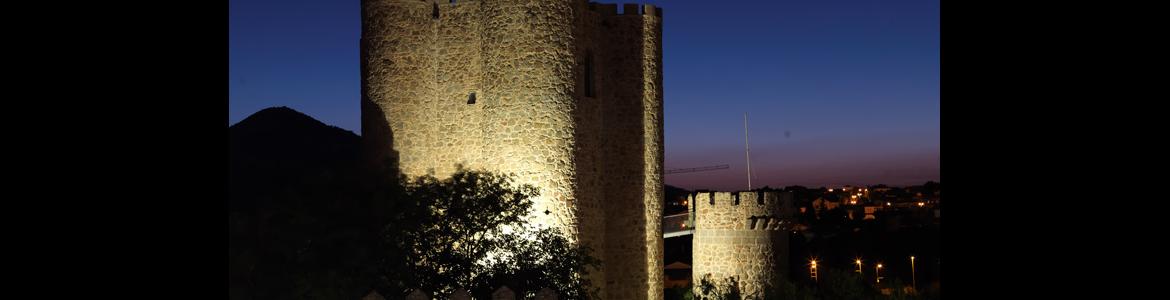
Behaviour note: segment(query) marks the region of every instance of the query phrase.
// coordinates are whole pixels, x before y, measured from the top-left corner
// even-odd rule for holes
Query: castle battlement
[[[662,17],[662,9],[652,4],[644,4],[630,3],[622,4],[622,14],[618,14],[617,11],[618,4],[614,3],[601,3],[589,2],[589,9],[599,13],[603,16],[636,15],[640,15]]]
[[[607,3],[587,2],[587,6],[588,10],[596,12],[603,16],[642,15],[646,16],[663,17],[662,8],[656,6],[652,4],[626,3],[620,4],[622,8],[622,13],[618,14],[619,3]],[[449,7],[468,5],[494,4],[489,0],[460,0],[456,1],[442,0],[364,0],[363,2],[372,3],[376,5],[380,3],[412,6],[422,8],[437,8],[441,9]],[[514,4],[513,7],[520,5]]]
[[[772,230],[782,230],[783,226],[782,219],[792,216],[794,209],[792,193],[782,192],[699,192],[688,196],[688,208],[692,211],[695,228],[710,229],[753,230],[759,229]]]
[[[790,197],[790,194],[783,192],[758,192],[743,191],[739,192],[694,192],[687,196],[689,200],[697,200],[710,205],[715,205],[719,203],[722,205],[730,205],[734,206],[746,203],[760,205],[776,205],[788,200],[786,197]]]

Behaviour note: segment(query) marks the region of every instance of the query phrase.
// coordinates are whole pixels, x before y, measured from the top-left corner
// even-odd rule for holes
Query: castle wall
[[[721,284],[728,278],[734,277],[739,281],[741,294],[762,297],[764,288],[787,271],[788,233],[780,220],[792,215],[793,207],[791,193],[755,192],[714,192],[693,194],[687,201],[695,221],[695,229],[693,241],[693,256],[692,277],[696,282],[696,294],[698,290],[698,280],[709,274],[714,282]]]
[[[518,182],[532,184],[540,188],[542,194],[534,199],[534,215],[538,223],[560,227],[576,239],[578,228],[575,187],[576,167],[572,154],[576,144],[574,137],[576,125],[571,118],[577,105],[572,93],[575,88],[574,68],[576,59],[570,49],[574,48],[571,1],[545,1],[500,0],[496,1],[483,1],[483,46],[481,53],[484,59],[483,81],[486,137],[490,139],[485,145],[484,167],[490,170],[517,174]]]
[[[435,102],[434,91],[436,87],[436,60],[433,56],[436,24],[431,18],[432,4],[419,1],[367,1],[363,3],[362,38],[363,136],[372,137],[365,139],[367,152],[372,163],[380,163],[381,157],[390,157],[396,160],[402,171],[407,174],[424,174],[438,155],[433,151],[437,130],[433,114],[421,113],[431,111]]]
[[[574,97],[577,101],[577,109],[573,117],[576,127],[575,138],[578,144],[573,157],[578,163],[576,183],[578,198],[577,202],[581,242],[593,248],[597,257],[604,260],[607,249],[605,226],[607,219],[604,208],[606,191],[603,185],[605,173],[601,164],[604,158],[601,147],[603,139],[602,126],[604,116],[601,109],[603,100],[596,92],[605,88],[600,82],[599,74],[604,74],[604,65],[596,59],[605,53],[597,43],[600,30],[599,15],[583,1],[578,1],[574,7],[574,35],[576,39],[574,53],[577,58],[577,64],[574,69],[575,81]],[[605,273],[600,270],[590,270],[591,282],[603,292],[608,290]],[[586,82],[591,75],[586,72],[591,72],[594,80],[592,86]],[[587,92],[586,88],[592,88],[592,92]]]
[[[601,74],[603,89],[597,92],[605,101],[602,107],[604,138],[602,142],[604,157],[606,202],[604,207],[607,218],[606,229],[607,252],[605,259],[616,263],[607,264],[608,299],[660,299],[662,279],[662,235],[661,231],[662,179],[662,110],[660,38],[661,28],[659,10],[649,5],[624,4],[622,15],[616,14],[616,5],[596,4],[595,9],[602,16],[598,45],[604,50],[598,59],[604,67]]]
[[[439,4],[439,18],[434,29],[436,34],[433,52],[435,58],[437,93],[434,109],[430,110],[428,119],[435,120],[437,139],[430,151],[435,154],[429,165],[435,168],[436,175],[453,173],[455,165],[451,162],[459,162],[469,166],[483,166],[481,159],[485,142],[485,128],[482,124],[485,106],[480,104],[483,61],[481,54],[483,43],[481,38],[480,5],[477,1],[459,1],[454,4],[446,3]],[[476,93],[476,104],[467,104],[471,93]]]
[[[407,177],[431,173],[441,178],[449,176],[459,163],[469,168],[516,174],[517,183],[538,186],[542,194],[534,199],[534,222],[563,229],[572,238],[593,248],[604,264],[591,278],[608,299],[661,298],[662,237],[660,225],[662,198],[662,132],[661,9],[627,4],[626,14],[616,15],[616,6],[577,0],[484,0],[477,1],[363,0],[362,45],[363,133],[368,159],[373,163],[389,157]],[[475,104],[468,104],[469,93],[475,93]]]

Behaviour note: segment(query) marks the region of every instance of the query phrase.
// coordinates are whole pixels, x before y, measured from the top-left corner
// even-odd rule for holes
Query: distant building
[[[835,209],[842,203],[838,200],[836,195],[824,195],[826,196],[819,197],[812,202],[813,208],[818,211]]]
[[[882,210],[883,208],[882,206],[874,205],[868,205],[864,207],[864,211],[865,215],[863,219],[866,220],[871,220],[876,219],[874,215],[877,212]]]
[[[664,287],[668,288],[685,287],[692,284],[692,267],[689,265],[682,262],[675,262],[664,266]]]

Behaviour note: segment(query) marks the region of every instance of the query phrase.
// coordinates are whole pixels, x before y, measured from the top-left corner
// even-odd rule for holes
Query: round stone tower
[[[514,174],[518,184],[531,184],[541,189],[531,213],[535,223],[562,229],[572,239],[592,247],[604,264],[591,278],[608,299],[661,298],[662,248],[661,218],[662,192],[662,116],[661,9],[650,5],[625,4],[620,14],[616,4],[601,4],[580,0],[363,0],[362,5],[361,66],[362,89],[362,132],[366,159],[376,167],[387,161],[402,174],[413,177],[430,173],[440,178],[449,177],[458,163],[470,169]]]
[[[577,60],[574,53],[572,0],[537,1],[517,0],[484,1],[482,8],[483,67],[482,84],[484,119],[494,123],[486,124],[484,134],[491,142],[485,143],[483,153],[489,154],[483,164],[503,172],[515,173],[520,181],[537,185],[543,194],[535,206],[540,223],[577,225],[573,184],[577,168],[574,159],[576,125],[573,118],[576,107],[574,69]],[[576,237],[577,227],[565,226]]]
[[[716,284],[725,284],[729,278],[735,278],[742,295],[762,298],[768,285],[778,279],[778,275],[787,274],[788,222],[793,210],[791,193],[759,192],[711,192],[692,195],[687,201],[694,219],[693,256],[692,277],[695,283],[695,292],[699,294],[699,281],[706,277]]]
[[[362,42],[363,136],[367,137],[366,150],[372,164],[391,157],[401,172],[409,177],[432,173],[440,178],[452,173],[457,163],[472,168],[515,174],[519,182],[537,185],[543,194],[535,200],[534,214],[539,224],[560,225],[572,236],[577,237],[574,184],[576,178],[575,151],[576,74],[577,60],[574,42],[574,11],[585,7],[584,2],[569,0],[545,1],[514,0],[466,1],[363,0]]]

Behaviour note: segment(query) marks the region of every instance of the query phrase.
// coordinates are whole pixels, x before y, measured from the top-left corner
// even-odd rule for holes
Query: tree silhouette
[[[571,242],[559,229],[539,228],[530,224],[529,212],[532,207],[531,198],[539,195],[538,189],[530,185],[516,185],[511,177],[483,171],[471,171],[459,166],[449,179],[441,179],[428,175],[412,179],[397,179],[402,188],[383,188],[376,201],[385,201],[391,213],[386,220],[382,238],[385,256],[382,264],[380,286],[388,295],[403,293],[412,289],[419,289],[445,296],[457,289],[468,289],[475,295],[485,297],[501,285],[507,285],[519,294],[533,293],[538,289],[547,287],[560,292],[562,298],[572,299],[588,297],[596,292],[587,278],[587,267],[600,265],[599,261],[591,256],[588,248]]]

